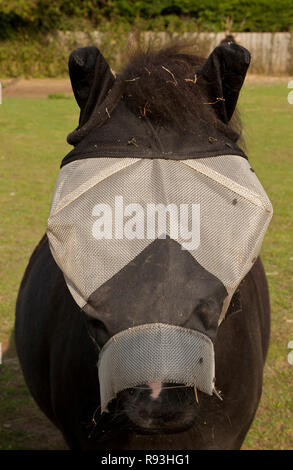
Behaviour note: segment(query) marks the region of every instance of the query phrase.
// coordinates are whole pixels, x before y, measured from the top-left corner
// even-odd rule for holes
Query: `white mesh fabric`
[[[202,158],[196,159],[197,162],[210,168],[246,188],[252,191],[252,192],[259,193],[260,187],[260,183],[255,173],[246,159],[240,157],[238,156],[231,155],[222,157],[216,157]],[[223,165],[223,158],[227,158],[227,162]]]
[[[147,204],[200,204],[200,243],[198,248],[190,251],[193,257],[207,270],[215,276],[224,284],[230,297],[250,268],[259,253],[263,238],[272,215],[271,204],[255,174],[251,172],[249,163],[243,157],[226,155],[202,159],[177,161],[172,160],[119,158],[93,158],[73,162],[63,167],[58,178],[52,202],[47,232],[52,253],[57,263],[64,273],[70,290],[78,305],[83,307],[92,293],[119,271],[148,246],[153,241],[146,238],[140,239],[106,239],[98,240],[93,237],[92,228],[96,218],[92,214],[94,205],[104,203],[110,205],[114,213],[115,196],[123,196],[124,206],[138,202],[145,210]],[[170,227],[167,223],[167,235],[170,235]],[[179,237],[177,241],[183,245],[184,240]],[[191,226],[191,216],[189,212],[189,223]]]
[[[55,212],[58,204],[67,194],[72,192],[73,188],[77,188],[87,181],[98,172],[102,171],[103,169],[111,166],[120,161],[120,158],[106,158],[92,159],[76,160],[62,167],[58,176],[55,186],[54,193],[51,204],[50,213]]]
[[[201,333],[181,327],[158,323],[152,323],[122,331],[111,338],[102,349],[99,356],[99,375],[101,402],[101,413],[107,410],[108,403],[116,397],[117,393],[125,389],[141,385],[150,382],[167,382],[195,386],[200,390],[212,396],[214,389],[214,349],[211,340]]]

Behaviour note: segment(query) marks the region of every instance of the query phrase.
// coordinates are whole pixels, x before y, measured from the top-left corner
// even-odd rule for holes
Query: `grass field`
[[[0,295],[0,339],[2,350],[6,350],[0,370],[0,449],[58,449],[65,448],[59,434],[37,409],[24,384],[10,336],[13,330],[15,301],[20,282],[31,252],[45,230],[50,202],[61,159],[69,150],[65,137],[77,124],[77,106],[73,99],[30,99],[11,97],[4,100],[0,108],[0,255],[1,260]],[[262,400],[252,427],[245,441],[244,449],[293,449],[293,368],[287,361],[289,339],[293,341],[293,298],[292,293],[293,273],[293,108],[287,101],[288,89],[285,85],[250,85],[245,85],[240,102],[240,109],[245,126],[245,134],[250,161],[272,201],[274,208],[274,216],[263,246],[262,255],[269,281],[272,310],[272,324],[270,348],[265,370]]]

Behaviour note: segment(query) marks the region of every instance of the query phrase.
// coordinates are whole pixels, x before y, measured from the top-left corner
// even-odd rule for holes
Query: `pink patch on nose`
[[[156,399],[158,398],[160,393],[162,389],[162,383],[160,382],[149,382],[151,383],[147,383],[147,384],[150,388],[152,392],[150,396],[152,397],[150,398]]]

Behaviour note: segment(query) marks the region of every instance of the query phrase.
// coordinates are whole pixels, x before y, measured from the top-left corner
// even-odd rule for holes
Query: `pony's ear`
[[[240,90],[244,81],[250,62],[250,52],[243,47],[233,42],[227,42],[229,43],[218,45],[197,72],[197,84],[202,90],[210,105],[213,106],[218,118],[225,123],[229,122],[232,116],[236,106]]]
[[[106,60],[101,53],[96,47],[85,47],[76,49],[70,54],[68,64],[71,83],[75,98],[81,110],[80,117],[79,126],[83,125],[89,118],[95,105],[101,103],[112,86],[115,79]]]

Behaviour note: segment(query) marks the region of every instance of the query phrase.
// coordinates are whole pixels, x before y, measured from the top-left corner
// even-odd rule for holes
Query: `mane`
[[[141,116],[146,117],[156,125],[173,127],[180,131],[196,132],[198,120],[202,120],[221,128],[221,132],[228,135],[237,133],[238,138],[242,128],[241,122],[237,110],[228,125],[219,122],[213,108],[213,104],[209,102],[204,93],[196,83],[197,79],[197,71],[206,59],[190,52],[194,44],[180,42],[158,50],[149,48],[145,51],[138,49],[127,65],[117,76],[122,84],[122,88],[126,104],[133,112]]]

